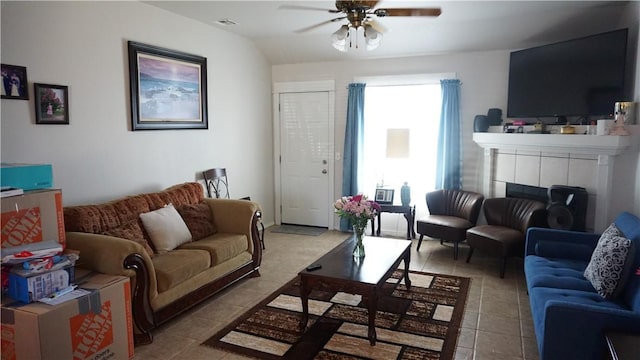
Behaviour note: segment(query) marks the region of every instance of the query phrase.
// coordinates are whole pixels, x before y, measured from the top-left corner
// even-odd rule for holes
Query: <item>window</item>
[[[359,180],[359,187],[372,198],[376,188],[381,186],[395,190],[394,204],[400,204],[400,188],[406,181],[411,189],[411,203],[416,205],[416,217],[424,216],[426,212],[425,194],[435,188],[435,173],[437,144],[441,104],[441,89],[438,78],[421,84],[395,85],[380,85],[366,81],[364,120],[364,162]],[[390,129],[408,129],[409,137],[408,155],[401,150],[401,157],[387,157],[387,140]],[[399,235],[406,234],[406,222],[403,218],[394,220],[390,214],[383,217],[382,230],[392,225],[387,220],[397,222],[397,229],[390,229]]]

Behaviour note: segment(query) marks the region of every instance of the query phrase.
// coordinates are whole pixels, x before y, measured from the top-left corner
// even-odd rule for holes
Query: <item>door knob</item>
[[[325,169],[323,169],[322,172],[323,174],[327,174],[327,170]]]

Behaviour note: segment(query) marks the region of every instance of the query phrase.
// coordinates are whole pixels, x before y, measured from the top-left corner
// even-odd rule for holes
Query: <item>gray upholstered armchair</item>
[[[416,222],[417,233],[420,234],[417,250],[419,251],[424,235],[440,240],[441,245],[445,241],[451,241],[454,245],[454,259],[458,258],[458,244],[466,239],[466,230],[476,225],[479,214],[484,197],[482,194],[467,191],[450,189],[441,189],[426,194],[426,200],[430,215],[421,219]]]

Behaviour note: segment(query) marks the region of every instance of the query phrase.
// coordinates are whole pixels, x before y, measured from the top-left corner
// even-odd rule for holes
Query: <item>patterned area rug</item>
[[[360,295],[353,295],[341,292],[312,291],[309,300],[309,321],[304,332],[298,330],[302,309],[299,293],[299,279],[295,278],[215,335],[202,344],[261,359],[453,359],[471,279],[467,278],[411,271],[410,276],[413,286],[408,290],[401,279],[403,272],[397,269],[383,287],[383,295],[379,296],[376,318],[377,343],[371,347],[367,338],[368,310]]]
[[[321,235],[327,231],[327,228],[307,226],[293,225],[284,224],[284,225],[277,226],[269,230],[274,233],[282,233],[300,235],[317,236]]]

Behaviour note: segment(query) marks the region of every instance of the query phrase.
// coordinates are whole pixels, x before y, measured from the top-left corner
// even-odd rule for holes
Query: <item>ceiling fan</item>
[[[441,14],[441,8],[375,8],[380,1],[366,1],[348,0],[346,1],[335,1],[336,9],[325,9],[313,7],[296,5],[283,5],[280,9],[309,10],[318,10],[336,14],[342,13],[343,15],[296,31],[296,33],[303,33],[330,23],[332,23],[347,19],[348,23],[343,25],[335,32],[331,36],[333,47],[341,51],[345,52],[352,46],[350,35],[352,29],[356,32],[363,27],[366,46],[367,50],[372,50],[376,48],[380,45],[382,38],[382,33],[386,31],[384,27],[374,20],[373,17],[402,16],[423,16],[436,17]]]

